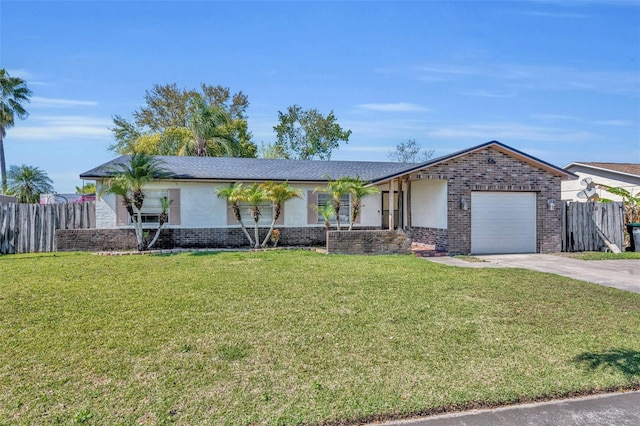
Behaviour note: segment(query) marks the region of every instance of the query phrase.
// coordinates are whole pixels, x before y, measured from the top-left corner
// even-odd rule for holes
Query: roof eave
[[[640,178],[640,175],[631,173],[622,172],[620,171],[607,168],[599,167],[583,163],[577,162],[573,162],[562,168],[566,169],[572,166],[578,166],[596,170],[605,171],[611,173],[617,174],[634,178]]]
[[[578,179],[578,176],[568,171],[536,158],[515,149],[507,146],[497,141],[491,141],[483,144],[460,151],[422,163],[396,174],[372,180],[372,183],[377,184],[406,175],[419,170],[452,160],[476,151],[489,147],[493,147],[499,151],[508,154],[536,167],[540,168],[549,172],[556,176],[560,177],[564,180],[573,180]]]

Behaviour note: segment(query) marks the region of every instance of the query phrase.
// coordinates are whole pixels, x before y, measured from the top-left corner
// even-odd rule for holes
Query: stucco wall
[[[416,180],[411,182],[411,225],[417,227],[447,229],[447,180]]]
[[[181,221],[180,225],[165,225],[169,228],[239,228],[234,218],[229,221],[227,217],[228,212],[227,201],[216,196],[218,188],[228,187],[229,183],[203,182],[164,181],[150,183],[146,188],[150,190],[160,190],[174,188],[180,188],[180,207]],[[284,227],[316,227],[320,225],[307,223],[308,217],[308,193],[321,185],[315,184],[300,184],[294,183],[290,184],[301,191],[301,198],[295,198],[286,202],[283,209]],[[105,194],[96,201],[96,227],[100,229],[116,228],[116,197],[112,194]],[[354,227],[379,227],[381,223],[381,216],[380,211],[381,199],[379,193],[364,198],[360,220]]]

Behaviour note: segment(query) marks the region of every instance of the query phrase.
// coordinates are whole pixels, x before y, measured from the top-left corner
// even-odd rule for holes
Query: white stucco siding
[[[184,182],[179,185],[181,202],[180,210],[181,218],[181,224],[174,227],[189,228],[227,227],[227,203],[225,199],[217,196],[217,190],[227,186],[226,184],[208,183]]]
[[[561,182],[562,199],[570,201],[587,201],[583,198],[579,198],[577,195],[580,191],[586,188],[586,185],[582,184],[582,180],[587,177],[591,177],[595,183],[612,187],[621,187],[635,195],[640,192],[640,178],[635,178],[632,176],[627,176],[605,171],[595,171],[592,169],[576,166],[568,170],[579,176],[578,180],[569,180]],[[596,191],[601,198],[606,198],[615,201],[622,201],[622,197],[610,193],[604,189],[596,189]]]
[[[234,219],[228,222],[227,215],[228,208],[226,200],[217,196],[217,189],[229,186],[229,183],[209,182],[160,181],[151,183],[144,188],[148,190],[165,190],[175,188],[180,188],[180,225],[164,225],[168,227],[189,228],[221,228],[238,226]],[[318,184],[290,184],[301,191],[301,198],[294,198],[284,203],[284,227],[314,227],[323,225],[316,223],[308,223],[308,208],[309,204],[308,193],[318,187]],[[116,228],[116,197],[112,194],[104,194],[96,200],[96,228]],[[380,226],[381,197],[379,193],[363,198],[363,204],[360,222],[354,226]],[[100,190],[100,182],[97,189]]]
[[[447,180],[415,180],[411,182],[411,212],[412,226],[445,229],[447,228]]]

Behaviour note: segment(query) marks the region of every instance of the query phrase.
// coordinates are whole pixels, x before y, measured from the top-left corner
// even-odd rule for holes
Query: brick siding
[[[240,228],[164,228],[153,249],[186,248],[248,248],[249,244],[246,237]],[[55,237],[57,251],[106,251],[135,250],[137,246],[134,229],[83,229],[81,230],[57,230]],[[281,234],[278,246],[321,246],[326,244],[326,235],[324,227],[296,227],[286,228],[278,228]],[[268,228],[261,228],[259,233],[261,240],[265,238]],[[248,230],[253,238],[253,228]]]
[[[413,227],[407,231],[410,237],[413,242],[425,244],[434,246],[437,251],[448,251],[448,230],[446,229],[421,227]]]
[[[536,243],[537,253],[561,252],[561,209],[557,208],[551,212],[547,207],[547,199],[552,198],[558,203],[561,197],[561,179],[544,170],[492,148],[488,147],[425,169],[425,174],[434,179],[448,179],[448,214],[447,243],[449,252],[468,254],[471,250],[471,191],[535,192],[537,207],[537,239]],[[419,238],[427,238],[431,233],[416,229],[411,232]],[[469,206],[468,210],[461,210],[459,200],[465,197]]]
[[[355,230],[351,231],[329,231],[327,234],[327,252],[331,254],[409,254],[411,253],[411,240],[403,231],[375,230]]]

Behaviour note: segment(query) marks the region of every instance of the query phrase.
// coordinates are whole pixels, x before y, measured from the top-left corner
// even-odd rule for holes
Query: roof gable
[[[578,177],[569,171],[563,169],[529,155],[496,141],[492,141],[447,155],[433,159],[423,163],[413,165],[409,168],[397,174],[385,176],[381,178],[376,179],[374,183],[380,183],[400,176],[409,173],[425,169],[469,154],[489,147],[517,159],[555,175],[564,179],[577,179]]]

